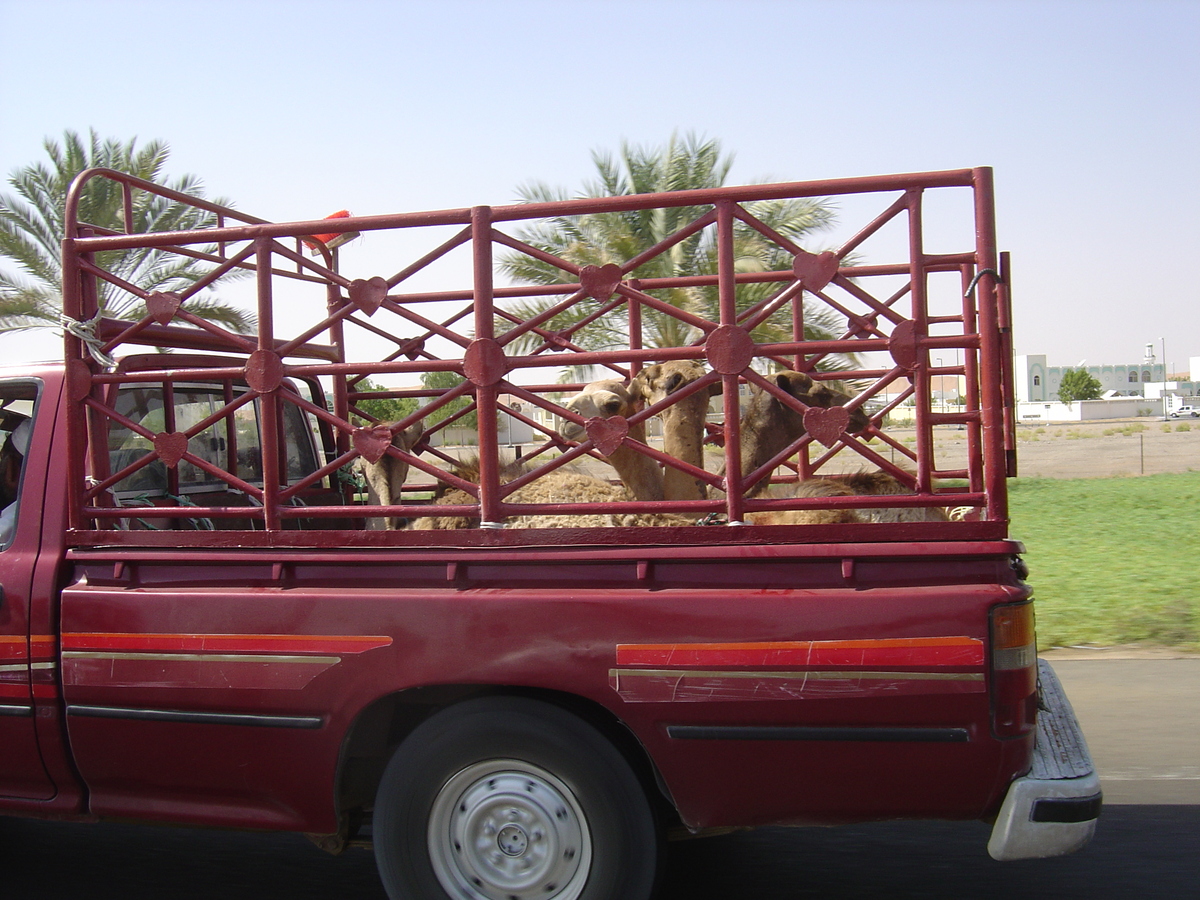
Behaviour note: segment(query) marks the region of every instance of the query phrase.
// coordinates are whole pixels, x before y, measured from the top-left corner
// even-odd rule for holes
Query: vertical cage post
[[[738,394],[739,378],[737,373],[722,372],[723,384],[722,399],[725,421],[726,489],[727,516],[730,523],[744,523],[745,506],[741,476],[741,450],[740,407]],[[721,328],[731,328],[737,323],[736,297],[736,284],[734,268],[733,225],[732,205],[727,202],[718,202],[717,207],[718,296]]]
[[[464,358],[464,374],[474,385],[479,446],[480,506],[481,523],[500,523],[503,517],[500,511],[499,455],[497,418],[498,383],[503,374],[503,351],[495,340],[491,211],[489,207],[474,207],[471,211],[471,226],[474,272],[475,339],[470,345]]]
[[[909,272],[913,330],[917,341],[916,400],[917,491],[924,494],[931,490],[931,474],[933,450],[930,362],[927,342],[929,328],[927,275],[923,241],[922,190],[911,189],[907,192],[909,233]]]
[[[278,409],[278,385],[260,393],[261,409],[263,492],[264,529],[269,532],[280,530],[279,493],[281,446]],[[274,341],[273,326],[272,239],[260,236],[256,241],[256,271],[258,295],[258,353],[273,353]]]
[[[983,445],[988,518],[995,521],[1005,519],[1007,507],[1007,468],[1004,451],[1003,392],[1001,381],[997,376],[1002,370],[996,271],[998,262],[994,224],[995,208],[992,169],[985,167],[974,169],[977,275],[981,368],[986,375],[981,384],[981,402],[980,411],[983,423]]]

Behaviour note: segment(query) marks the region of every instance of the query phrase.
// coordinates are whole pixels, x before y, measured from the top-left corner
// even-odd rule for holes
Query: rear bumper
[[[1034,756],[1030,772],[1011,784],[994,825],[988,848],[989,854],[998,861],[1058,856],[1073,852],[1083,847],[1092,838],[1102,802],[1100,783],[1089,755],[1085,740],[1070,704],[1050,664],[1039,660],[1039,680],[1042,708],[1039,714]]]

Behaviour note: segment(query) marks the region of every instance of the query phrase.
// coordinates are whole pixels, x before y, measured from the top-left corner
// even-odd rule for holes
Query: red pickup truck
[[[0,499],[6,504],[0,579],[0,813],[17,816],[124,820],[304,832],[328,851],[369,839],[391,897],[639,898],[653,895],[666,837],[772,824],[827,825],[898,817],[994,821],[989,850],[999,860],[1071,853],[1091,838],[1102,797],[1083,737],[1050,667],[1036,658],[1032,591],[1007,521],[1005,479],[1015,472],[1006,260],[995,250],[990,169],[274,224],[105,170],[85,172],[70,193],[64,251],[65,356],[61,362],[0,370]],[[546,220],[584,225],[684,209],[679,229],[631,261],[554,253],[531,238]],[[95,179],[115,182],[131,204],[143,195],[211,210],[213,227],[187,232],[129,234],[78,222],[79,196]],[[768,226],[760,206],[785,198],[853,195],[880,205],[841,247],[808,251]],[[208,261],[212,273],[188,290],[156,292],[128,282],[111,262],[127,249]],[[189,311],[205,288],[251,271],[258,332],[235,335]],[[967,246],[937,254],[924,250],[922,206],[941,191],[965,198]],[[358,233],[400,245],[389,275],[344,277],[331,235]],[[649,261],[688,240],[711,241],[712,270],[646,275]],[[496,285],[495,253],[523,255],[560,270],[557,283]],[[141,320],[105,320],[100,298],[117,290],[145,302]],[[408,413],[379,422],[369,400],[406,400]],[[420,279],[444,263],[440,278],[465,277],[465,287],[429,290]],[[745,264],[749,241],[771,244],[771,266]],[[958,384],[959,403],[939,402],[933,384]],[[947,430],[961,436],[953,453],[935,438]]]

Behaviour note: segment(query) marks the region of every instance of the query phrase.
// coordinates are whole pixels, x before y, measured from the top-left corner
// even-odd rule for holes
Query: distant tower
[[[1156,360],[1153,347],[1153,343],[1148,343],[1147,342],[1143,361],[1143,365],[1153,366]]]

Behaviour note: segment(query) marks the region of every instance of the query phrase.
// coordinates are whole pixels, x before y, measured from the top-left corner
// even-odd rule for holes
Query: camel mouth
[[[565,440],[578,443],[587,439],[586,432],[583,426],[577,424],[573,423],[565,423],[558,431],[559,436]]]
[[[865,413],[860,410],[856,409],[850,411],[850,419],[846,429],[847,433],[852,434],[859,434],[865,431],[870,427],[871,423],[870,417]]]

